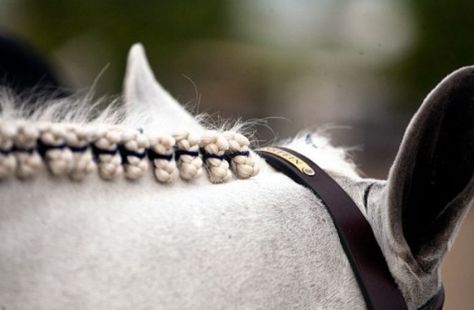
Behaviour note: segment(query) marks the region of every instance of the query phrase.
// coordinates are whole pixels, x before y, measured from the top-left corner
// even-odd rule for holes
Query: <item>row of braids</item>
[[[246,179],[256,175],[258,171],[257,156],[249,150],[250,141],[240,133],[230,131],[224,132],[208,131],[201,135],[185,132],[172,135],[164,134],[145,133],[141,130],[124,129],[118,126],[104,126],[96,127],[74,124],[46,123],[30,123],[25,121],[7,122],[0,122],[0,180],[13,176],[23,179],[31,178],[45,166],[53,176],[66,177],[78,181],[97,171],[99,176],[105,180],[115,180],[122,176],[129,180],[138,180],[151,170],[159,183],[171,183],[180,178],[186,181],[191,181],[199,178],[205,170],[211,183],[223,183],[233,178]]]

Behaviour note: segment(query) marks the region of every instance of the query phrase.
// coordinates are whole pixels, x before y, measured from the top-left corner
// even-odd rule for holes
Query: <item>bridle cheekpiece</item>
[[[347,256],[368,309],[375,310],[383,309],[388,310],[408,309],[402,294],[392,275],[371,227],[369,223],[350,196],[339,186],[337,182],[315,163],[303,155],[284,147],[265,147],[256,151],[258,155],[264,158],[271,167],[285,174],[296,182],[310,189],[315,195],[321,199],[332,219],[336,228],[341,244]],[[424,310],[433,310],[442,309],[444,301],[444,291],[442,286],[437,294],[419,309]]]

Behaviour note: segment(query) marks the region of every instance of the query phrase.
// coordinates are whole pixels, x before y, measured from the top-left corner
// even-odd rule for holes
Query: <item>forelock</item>
[[[309,132],[302,132],[292,139],[283,142],[282,145],[299,152],[311,159],[322,168],[328,171],[354,178],[360,178],[359,173],[357,168],[353,161],[351,160],[348,149],[340,147],[336,147],[332,145],[329,138],[321,133]]]

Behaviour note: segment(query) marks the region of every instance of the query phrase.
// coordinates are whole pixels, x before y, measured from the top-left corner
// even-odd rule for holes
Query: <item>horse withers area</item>
[[[158,84],[147,62],[143,48],[138,43],[129,53],[122,105],[111,105],[101,113],[89,99],[57,98],[34,110],[15,103],[15,98],[3,91],[0,103],[0,309],[367,309],[366,303],[331,218],[322,201],[310,191],[268,165],[254,150],[239,126],[210,130],[182,107]],[[447,76],[426,98],[408,126],[387,180],[366,179],[360,176],[342,148],[332,147],[327,139],[316,134],[305,134],[283,143],[285,147],[303,155],[319,165],[345,190],[369,223],[389,270],[409,310],[421,308],[438,293],[442,285],[440,270],[443,260],[472,204],[474,191],[474,67],[464,67]]]

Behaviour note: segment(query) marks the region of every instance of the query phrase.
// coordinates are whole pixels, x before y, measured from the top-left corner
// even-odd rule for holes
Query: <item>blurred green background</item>
[[[0,31],[7,31],[28,41],[49,57],[62,77],[72,89],[88,89],[97,78],[96,95],[120,93],[128,48],[135,42],[143,42],[158,80],[181,102],[200,112],[206,112],[228,118],[266,118],[272,131],[263,126],[258,128],[259,141],[264,144],[276,138],[286,138],[305,128],[328,128],[335,144],[356,147],[353,155],[366,176],[385,177],[408,121],[425,96],[445,75],[462,66],[474,63],[474,0],[439,1],[419,0],[415,1],[377,0],[295,0],[125,1],[0,0]],[[448,309],[474,308],[474,272],[472,266],[464,266],[464,274],[452,282],[465,283],[459,288],[448,290]],[[454,289],[461,295],[452,299]]]

